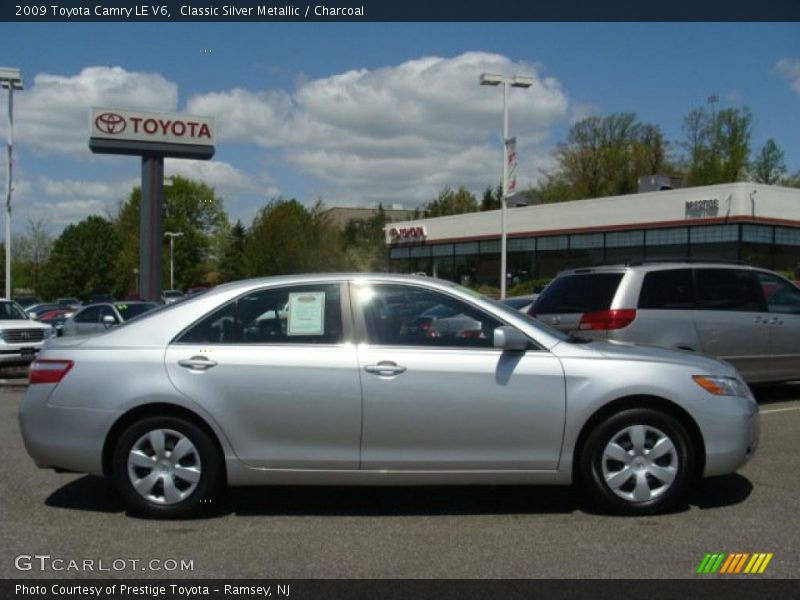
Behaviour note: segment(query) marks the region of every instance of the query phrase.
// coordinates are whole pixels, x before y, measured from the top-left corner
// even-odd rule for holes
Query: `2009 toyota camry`
[[[683,352],[569,338],[514,310],[450,283],[421,277],[359,274],[289,276],[235,282],[148,314],[98,336],[52,339],[33,364],[19,416],[26,448],[39,466],[109,476],[131,511],[150,516],[176,516],[197,512],[229,485],[298,484],[580,484],[608,509],[635,514],[659,512],[681,503],[695,477],[733,473],[753,455],[758,441],[758,406],[733,367],[714,358]]]

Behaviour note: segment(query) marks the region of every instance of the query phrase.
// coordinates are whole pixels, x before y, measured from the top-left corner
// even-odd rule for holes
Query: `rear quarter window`
[[[694,305],[693,278],[691,269],[671,269],[667,270],[652,271],[645,274],[643,281],[638,304],[639,309],[692,309]]]
[[[586,273],[568,275],[554,279],[545,289],[535,302],[533,312],[539,314],[580,313],[597,311],[609,309],[624,273]]]

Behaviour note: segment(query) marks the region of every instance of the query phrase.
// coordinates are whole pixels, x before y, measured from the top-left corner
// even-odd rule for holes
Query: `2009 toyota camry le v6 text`
[[[753,456],[758,440],[758,405],[733,366],[710,357],[658,348],[572,339],[517,311],[454,284],[416,276],[327,274],[278,277],[235,282],[149,313],[96,336],[51,339],[31,367],[29,388],[20,406],[21,431],[28,451],[39,466],[108,476],[133,513],[170,517],[197,512],[228,485],[301,484],[579,484],[608,510],[637,514],[660,512],[682,503],[694,478],[731,473]]]

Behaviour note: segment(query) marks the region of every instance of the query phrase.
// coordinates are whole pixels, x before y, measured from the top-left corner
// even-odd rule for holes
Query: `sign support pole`
[[[90,125],[89,147],[92,152],[103,154],[134,155],[141,157],[141,201],[140,212],[139,281],[138,289],[141,299],[153,302],[159,301],[162,289],[163,187],[165,157],[204,160],[212,159],[214,152],[213,138],[214,120],[210,117],[169,113],[148,113],[118,109],[93,107]]]
[[[142,158],[142,193],[140,211],[140,254],[139,258],[141,283],[140,288],[140,296],[146,301],[159,301],[161,292],[161,273],[162,269],[161,252],[161,243],[163,235],[163,220],[162,216],[163,192],[164,156],[159,154],[144,154]]]

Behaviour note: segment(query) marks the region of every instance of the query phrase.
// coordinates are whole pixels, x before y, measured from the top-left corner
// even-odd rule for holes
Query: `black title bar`
[[[640,0],[475,0],[328,0],[318,3],[271,2],[255,0],[198,0],[194,2],[166,0],[150,3],[113,0],[47,0],[41,1],[14,0],[0,4],[0,21],[23,22],[312,22],[386,22],[397,21],[442,22],[587,21],[605,22],[620,21],[717,21],[800,21],[800,1],[796,0],[675,0],[668,2],[645,2]]]

